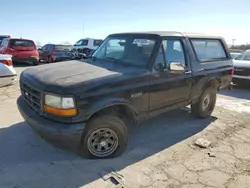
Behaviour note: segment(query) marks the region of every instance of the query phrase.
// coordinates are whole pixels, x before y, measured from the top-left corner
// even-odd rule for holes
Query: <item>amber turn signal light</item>
[[[75,116],[77,114],[77,110],[75,109],[60,109],[52,107],[45,105],[44,106],[44,110],[49,113],[54,115],[63,116]]]

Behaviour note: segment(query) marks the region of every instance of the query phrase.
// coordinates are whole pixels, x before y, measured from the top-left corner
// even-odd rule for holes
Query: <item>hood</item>
[[[240,60],[235,60],[234,58],[233,63],[234,67],[246,68],[250,68],[250,61]]]
[[[101,62],[85,61],[75,60],[73,61],[68,61],[56,63],[34,67],[27,69],[23,72],[21,76],[21,80],[26,79],[30,82],[35,86],[39,86],[39,89],[52,92],[56,91],[58,93],[65,93],[85,92],[86,90],[108,82],[112,82],[117,81],[122,77],[123,78],[128,77],[128,75],[133,75],[138,68],[126,67],[119,65],[114,65],[114,63],[106,62]]]

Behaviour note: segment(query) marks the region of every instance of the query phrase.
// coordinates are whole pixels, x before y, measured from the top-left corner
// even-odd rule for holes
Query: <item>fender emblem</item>
[[[137,93],[131,94],[131,98],[137,98],[141,96],[142,96],[142,92]]]

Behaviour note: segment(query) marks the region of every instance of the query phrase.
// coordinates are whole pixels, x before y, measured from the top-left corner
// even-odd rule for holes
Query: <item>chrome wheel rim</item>
[[[202,110],[205,111],[209,110],[211,106],[212,96],[211,94],[207,94],[204,98],[202,106]]]
[[[97,129],[91,133],[87,141],[87,145],[89,152],[95,156],[100,157],[105,157],[110,155],[117,149],[118,145],[118,138],[116,133],[112,130],[108,128],[101,128]]]

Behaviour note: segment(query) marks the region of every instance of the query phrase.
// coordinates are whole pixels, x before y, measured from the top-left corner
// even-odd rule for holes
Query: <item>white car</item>
[[[2,87],[13,83],[16,79],[16,72],[13,67],[12,61],[12,57],[13,56],[9,55],[0,54],[0,87]]]
[[[95,50],[100,46],[103,41],[102,39],[87,38],[85,39],[81,39],[78,41],[72,46],[71,45],[71,50],[73,51],[80,50],[78,49],[82,50],[86,49],[91,50]]]

